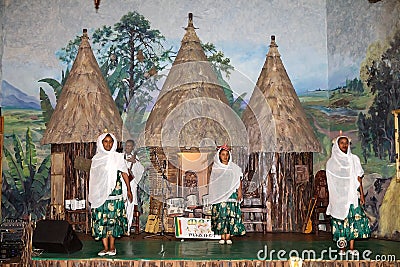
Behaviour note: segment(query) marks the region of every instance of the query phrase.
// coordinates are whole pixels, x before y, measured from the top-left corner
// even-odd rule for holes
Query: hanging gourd
[[[143,52],[140,48],[140,51],[139,49],[136,57],[139,62],[143,62],[144,61],[144,57]]]

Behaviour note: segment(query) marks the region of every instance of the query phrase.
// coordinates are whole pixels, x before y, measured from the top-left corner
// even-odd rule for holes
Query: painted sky
[[[106,25],[112,25],[128,12],[136,10],[150,21],[153,28],[160,30],[170,44],[177,48],[184,34],[183,27],[187,26],[187,14],[192,11],[198,36],[204,42],[212,42],[229,57],[236,70],[231,79],[230,84],[236,90],[243,91],[248,90],[250,96],[252,88],[241,84],[253,84],[257,79],[265,59],[271,35],[276,35],[280,51],[287,70],[297,90],[321,88],[326,87],[327,60],[326,56],[325,5],[322,0],[304,1],[249,1],[218,1],[159,1],[102,1],[97,14],[91,1],[33,1],[29,3],[21,1],[6,1],[5,38],[5,44],[3,60],[3,78],[15,86],[32,95],[38,95],[39,79],[49,77],[59,78],[62,68],[54,53],[76,36],[81,34],[83,28],[93,29]],[[308,29],[305,33],[303,29]]]
[[[94,10],[93,1],[69,0],[36,0],[32,1],[16,0],[5,0],[3,72],[3,79],[31,95],[38,97],[39,87],[46,85],[36,82],[40,79],[50,77],[59,79],[64,68],[54,54],[77,35],[81,35],[82,29],[87,27],[90,31],[104,25],[112,25],[130,11],[137,11],[150,21],[152,28],[157,29],[166,37],[167,45],[173,45],[178,51],[187,21],[188,12],[194,13],[194,25],[198,28],[197,33],[202,42],[212,42],[230,58],[235,70],[228,82],[237,93],[248,92],[249,97],[259,75],[267,53],[271,35],[276,35],[276,39],[283,62],[295,88],[298,93],[308,90],[327,89],[328,85],[327,10],[326,0],[292,0],[218,1],[208,0],[202,1],[124,0],[102,1],[98,13]],[[355,57],[360,61],[364,56],[362,48]]]

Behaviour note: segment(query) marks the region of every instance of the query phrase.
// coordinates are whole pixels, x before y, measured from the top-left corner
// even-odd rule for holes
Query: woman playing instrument
[[[117,142],[115,136],[110,133],[104,133],[97,138],[97,150],[95,156],[93,157],[90,171],[89,190],[88,199],[92,209],[92,234],[95,240],[102,240],[104,248],[97,254],[100,256],[110,255],[111,256],[116,255],[115,239],[122,236],[127,230],[127,220],[122,191],[122,183],[126,183],[128,200],[132,203],[132,195],[128,175],[128,170],[124,158],[124,154],[116,152]]]
[[[347,243],[349,242],[349,252],[353,255],[358,255],[358,251],[354,249],[354,240],[357,238],[368,238],[370,235],[370,231],[368,219],[365,214],[362,206],[365,202],[362,184],[362,179],[364,172],[358,157],[350,152],[349,138],[345,136],[339,136],[335,141],[332,148],[332,154],[326,165],[326,170],[329,194],[329,203],[326,214],[332,215],[332,226],[333,240],[337,242],[341,255],[345,255]]]
[[[209,203],[212,204],[212,217],[211,215],[212,227],[214,233],[221,236],[220,244],[232,244],[231,237],[233,235],[245,235],[245,228],[242,222],[240,206],[240,201],[242,200],[241,179],[243,175],[240,167],[231,161],[232,159],[230,149],[226,144],[225,146],[218,147],[218,151],[214,158],[214,162],[211,174],[209,188]]]

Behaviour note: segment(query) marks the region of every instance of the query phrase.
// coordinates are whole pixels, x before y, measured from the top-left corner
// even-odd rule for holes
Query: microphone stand
[[[157,237],[163,239],[168,239],[170,242],[171,238],[170,237],[166,235],[165,231],[164,220],[164,211],[165,197],[165,193],[164,191],[165,187],[164,183],[166,182],[167,178],[166,174],[165,176],[166,161],[164,160],[163,164],[161,165],[157,154],[156,151],[157,150],[154,150],[154,154],[157,164],[160,168],[162,175],[161,192],[162,196],[161,215],[161,232],[153,235],[146,236],[143,238],[152,238]]]

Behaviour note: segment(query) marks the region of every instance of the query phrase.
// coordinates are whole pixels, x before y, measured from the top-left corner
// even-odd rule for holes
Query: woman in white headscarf
[[[231,235],[245,235],[245,228],[242,222],[240,207],[240,201],[242,200],[241,179],[243,175],[240,167],[231,161],[232,159],[229,147],[225,145],[218,148],[218,151],[215,156],[210,179],[209,188],[209,203],[212,204],[212,214],[211,218],[213,231],[217,235],[221,235],[220,244],[232,244]]]
[[[95,240],[102,240],[104,248],[97,255],[102,256],[108,255],[112,256],[116,254],[115,242],[115,238],[121,237],[127,230],[127,220],[122,190],[122,182],[125,182],[127,189],[127,196],[129,201],[132,202],[132,195],[128,175],[128,170],[124,158],[124,154],[116,152],[117,145],[117,141],[114,135],[110,133],[104,133],[97,138],[97,150],[92,160],[89,183],[89,193],[88,197],[92,210],[92,234]]]
[[[335,141],[332,148],[332,154],[326,165],[326,170],[329,193],[329,203],[326,214],[332,215],[332,226],[333,240],[336,241],[342,255],[346,253],[346,246],[349,241],[349,251],[353,256],[359,253],[354,249],[354,240],[357,238],[368,238],[370,234],[369,222],[361,206],[365,203],[362,185],[362,178],[364,174],[359,157],[351,153],[349,143],[348,137],[344,136],[339,136]]]

